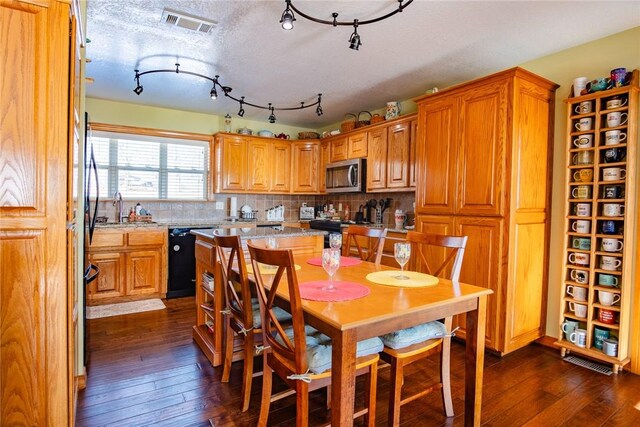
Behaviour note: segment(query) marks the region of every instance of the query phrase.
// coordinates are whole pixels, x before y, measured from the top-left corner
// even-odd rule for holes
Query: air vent
[[[217,24],[217,22],[180,12],[167,8],[165,8],[162,15],[161,22],[171,25],[202,33],[209,33]]]

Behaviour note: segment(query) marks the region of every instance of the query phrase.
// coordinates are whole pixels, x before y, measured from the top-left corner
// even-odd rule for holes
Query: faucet
[[[123,203],[122,196],[120,192],[116,192],[114,195],[113,206],[116,206],[116,220],[118,223],[122,223],[125,216],[126,216],[123,211]]]

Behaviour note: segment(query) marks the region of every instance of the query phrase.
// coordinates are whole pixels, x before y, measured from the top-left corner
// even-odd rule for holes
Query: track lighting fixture
[[[274,112],[276,110],[288,110],[286,111],[300,110],[316,106],[316,113],[318,116],[322,115],[321,100],[321,94],[319,94],[316,102],[306,105],[302,101],[298,107],[276,107],[269,103],[268,106],[262,106],[257,104],[246,102],[244,96],[237,98],[231,95],[232,88],[228,86],[223,86],[219,81],[219,75],[215,75],[215,77],[211,77],[193,72],[180,70],[180,64],[176,62],[175,69],[160,69],[141,72],[138,69],[134,70],[135,74],[134,78],[136,82],[136,87],[133,91],[139,96],[143,91],[143,87],[140,83],[140,77],[146,74],[163,73],[169,72],[179,74],[187,74],[203,78],[212,82],[212,87],[209,94],[214,101],[218,96],[218,89],[221,90],[225,97],[229,98],[239,103],[238,116],[243,117],[245,113],[244,105],[248,105],[252,107],[271,111],[268,120],[271,123],[275,123],[276,119]]]
[[[374,18],[362,21],[356,19],[352,21],[337,21],[338,13],[333,11],[332,15],[333,19],[329,21],[313,17],[301,11],[292,4],[292,0],[285,0],[286,6],[280,21],[283,29],[288,30],[293,29],[293,21],[295,21],[294,11],[300,16],[311,21],[322,24],[330,25],[334,27],[341,26],[354,26],[354,30],[349,39],[349,48],[357,51],[362,44],[360,36],[357,32],[358,25],[365,25],[381,21],[403,11],[414,0],[402,0],[398,0],[399,5],[396,9],[384,15]]]

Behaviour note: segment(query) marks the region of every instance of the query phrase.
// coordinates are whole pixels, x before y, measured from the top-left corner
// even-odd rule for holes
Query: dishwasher
[[[168,253],[168,287],[166,297],[168,299],[195,295],[196,272],[195,253],[195,243],[196,237],[189,232],[193,229],[212,228],[210,227],[188,228],[180,227],[182,228],[169,228],[168,244],[169,248]]]

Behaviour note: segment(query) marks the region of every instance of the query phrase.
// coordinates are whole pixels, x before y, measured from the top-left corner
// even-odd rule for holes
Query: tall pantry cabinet
[[[486,346],[503,354],[513,351],[544,335],[545,330],[551,175],[553,120],[556,84],[520,68],[515,68],[418,98],[418,124],[416,210],[416,227],[420,232],[469,236],[461,273],[460,281],[492,289],[494,293],[489,297],[487,309]],[[464,318],[454,320],[460,328],[458,335],[464,337]],[[433,259],[444,259],[444,251],[435,251],[428,255]]]

